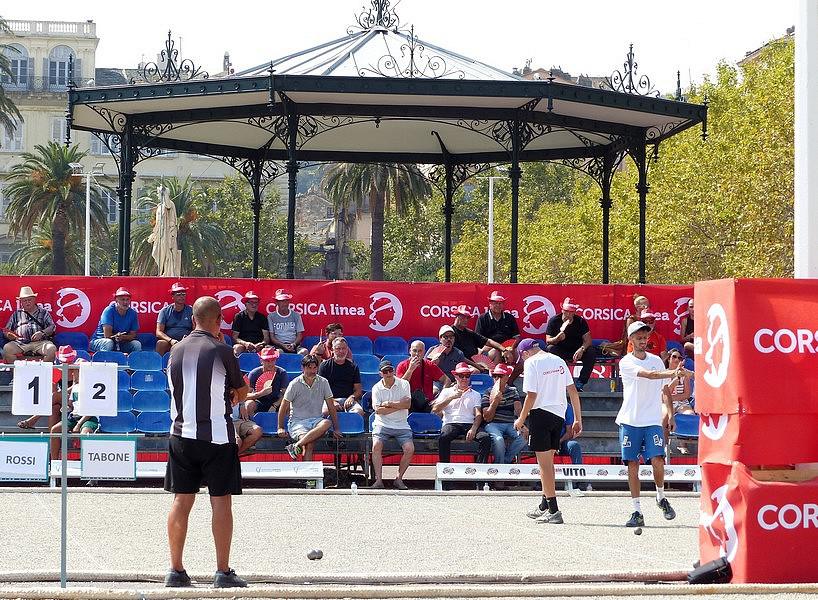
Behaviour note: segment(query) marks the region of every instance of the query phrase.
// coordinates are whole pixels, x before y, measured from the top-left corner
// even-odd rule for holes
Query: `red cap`
[[[253,291],[249,291],[244,294],[243,299],[245,301],[249,299],[260,300],[259,296]]]
[[[464,375],[466,374],[471,375],[475,372],[467,362],[461,362],[456,365],[452,372],[457,374]]]
[[[259,353],[259,358],[263,361],[270,361],[278,359],[281,353],[275,348],[271,347],[264,347]]]
[[[77,358],[77,353],[70,344],[64,346],[60,346],[57,352],[57,357],[60,363],[66,364],[70,364],[75,362]]]
[[[460,315],[470,317],[471,315],[466,305],[458,305],[452,310],[452,314],[456,316]]]
[[[506,300],[497,290],[493,291],[492,292],[488,298],[489,302],[503,302]]]
[[[563,310],[575,312],[581,307],[574,299],[570,297],[566,297],[561,305],[561,309]]]
[[[292,300],[292,295],[282,288],[275,290],[275,295],[274,297],[276,301]]]
[[[496,375],[505,376],[509,375],[513,372],[514,366],[503,363],[498,363],[492,371],[492,375]]]
[[[123,287],[119,287],[113,295],[114,297],[123,296],[131,296],[131,294],[128,290]]]
[[[187,289],[181,282],[177,282],[172,285],[170,292],[173,294],[179,292],[185,292],[188,290]]]

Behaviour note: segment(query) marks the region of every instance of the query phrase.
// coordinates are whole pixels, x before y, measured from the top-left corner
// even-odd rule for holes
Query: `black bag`
[[[411,412],[423,412],[427,413],[431,412],[431,404],[422,389],[417,389],[411,392]]]

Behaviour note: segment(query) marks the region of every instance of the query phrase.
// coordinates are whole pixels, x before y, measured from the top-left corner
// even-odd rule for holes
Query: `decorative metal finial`
[[[625,71],[615,70],[605,83],[610,90],[645,96],[649,95],[659,97],[659,91],[654,88],[648,76],[644,75],[637,76],[636,72],[638,68],[633,51],[633,44],[630,44],[626,60],[623,65]]]
[[[677,70],[677,77],[676,100],[681,102],[685,101],[685,99],[682,93],[680,76],[680,72],[681,71]]]
[[[371,8],[362,7],[362,11],[354,17],[357,25],[350,26],[346,31],[350,35],[358,30],[363,31],[375,29],[399,29],[400,25],[400,21],[394,9],[390,7],[390,0],[371,0]]]
[[[171,31],[169,30],[164,49],[160,53],[160,64],[150,62],[144,65],[141,70],[142,79],[146,82],[153,83],[186,81],[197,78],[208,79],[210,74],[195,65],[189,58],[178,62],[178,50],[174,49],[175,43],[172,39]]]

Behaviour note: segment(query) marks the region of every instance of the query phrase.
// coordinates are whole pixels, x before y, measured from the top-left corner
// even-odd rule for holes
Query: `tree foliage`
[[[0,128],[4,128],[10,131],[14,131],[17,123],[23,120],[21,113],[9,96],[7,96],[1,82],[0,83]],[[15,81],[11,66],[11,62],[7,53],[14,53],[19,51],[7,44],[0,44],[0,76],[4,77],[13,82]],[[8,35],[13,35],[5,20],[0,16],[0,33]]]

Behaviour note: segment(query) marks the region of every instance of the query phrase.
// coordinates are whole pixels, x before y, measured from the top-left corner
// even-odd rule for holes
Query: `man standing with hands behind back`
[[[165,490],[175,494],[167,522],[171,567],[165,579],[165,587],[190,587],[191,581],[183,566],[182,556],[188,527],[189,515],[202,482],[207,481],[212,511],[212,531],[216,549],[217,569],[214,579],[213,587],[246,587],[247,583],[228,566],[233,529],[232,495],[242,493],[241,474],[231,407],[245,400],[248,390],[232,350],[218,339],[222,316],[220,305],[214,297],[205,296],[196,300],[193,306],[194,331],[172,347],[168,368],[168,377],[171,394],[171,423]]]
[[[592,343],[592,338],[587,321],[582,317],[576,314],[580,307],[572,298],[566,296],[561,307],[561,313],[549,319],[546,329],[547,352],[557,355],[567,363],[574,362],[582,362],[582,369],[575,385],[577,391],[581,391],[590,378],[596,359],[596,353]]]

